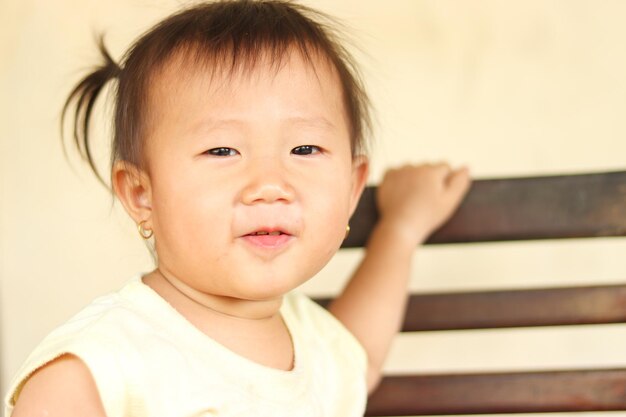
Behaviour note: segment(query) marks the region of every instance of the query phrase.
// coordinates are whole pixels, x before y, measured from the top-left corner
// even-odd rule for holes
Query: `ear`
[[[151,218],[152,212],[151,193],[151,184],[150,179],[147,173],[128,161],[116,161],[113,167],[111,182],[115,193],[127,212],[135,222],[137,224],[145,220],[145,229],[152,229]]]
[[[350,210],[349,215],[352,216],[357,206],[366,183],[369,171],[369,159],[364,155],[356,155],[352,162],[352,167],[350,205]]]

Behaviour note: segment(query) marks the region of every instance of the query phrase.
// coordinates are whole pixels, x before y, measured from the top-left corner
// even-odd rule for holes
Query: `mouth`
[[[279,230],[270,232],[266,231],[259,231],[251,233],[245,236],[266,236],[264,235],[276,236],[284,234],[288,234],[289,233],[285,233]]]
[[[250,233],[243,236],[244,240],[256,247],[267,249],[279,249],[287,245],[291,241],[293,237],[291,234],[284,230],[276,228],[272,229],[268,228],[264,228]]]

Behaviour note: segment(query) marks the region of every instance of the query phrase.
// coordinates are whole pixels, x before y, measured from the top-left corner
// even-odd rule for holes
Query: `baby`
[[[106,83],[116,81],[115,123],[110,180],[116,195],[137,226],[142,239],[153,239],[157,265],[152,272],[133,277],[121,290],[99,298],[49,335],[29,357],[12,382],[5,403],[6,416],[291,416],[361,416],[369,394],[378,384],[384,359],[404,316],[411,259],[416,248],[453,213],[470,185],[467,168],[453,170],[446,164],[407,166],[387,171],[376,195],[380,218],[367,244],[365,257],[344,290],[326,310],[294,290],[321,270],[336,252],[349,231],[348,223],[367,181],[368,167],[365,139],[369,124],[368,100],[349,54],[339,43],[323,15],[308,8],[284,1],[224,1],[194,5],[163,20],[134,43],[118,66],[100,43],[104,64],[83,79],[72,92],[62,113],[74,107],[76,143],[93,169],[88,132],[93,103]]]

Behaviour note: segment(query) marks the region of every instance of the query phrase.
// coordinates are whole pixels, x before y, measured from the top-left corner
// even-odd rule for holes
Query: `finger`
[[[448,188],[454,196],[458,196],[463,195],[468,189],[471,183],[471,179],[468,167],[463,167],[454,171],[448,178]]]
[[[432,166],[432,172],[438,177],[445,183],[446,182],[449,175],[450,175],[451,169],[450,165],[447,163],[442,163],[444,162],[440,163],[439,163]]]

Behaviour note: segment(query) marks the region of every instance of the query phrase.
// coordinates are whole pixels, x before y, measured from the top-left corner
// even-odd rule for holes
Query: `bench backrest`
[[[626,236],[626,172],[603,173],[503,179],[474,180],[472,187],[459,209],[451,219],[430,237],[426,244],[460,243],[591,237]],[[386,376],[368,401],[367,416],[457,414],[626,410],[626,366],[625,369],[568,369],[539,372],[528,372]],[[585,324],[626,323],[626,275],[625,284],[583,287],[411,295],[402,332]],[[375,187],[367,187],[350,222],[351,232],[342,247],[362,247],[376,222]],[[323,306],[330,300],[318,299]]]

